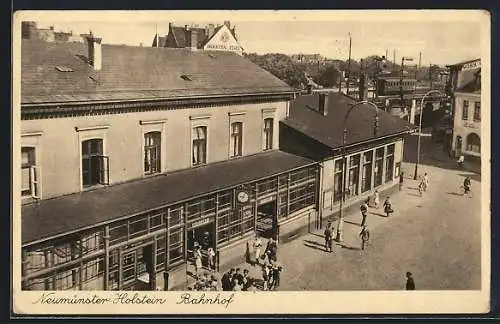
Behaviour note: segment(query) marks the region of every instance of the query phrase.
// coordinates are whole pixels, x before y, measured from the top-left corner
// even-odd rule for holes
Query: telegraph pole
[[[346,88],[347,86],[346,92],[347,90],[347,95],[349,95],[349,91],[350,85],[349,87],[350,79],[351,59],[352,40],[350,32],[349,31],[349,52],[347,72],[347,81]]]

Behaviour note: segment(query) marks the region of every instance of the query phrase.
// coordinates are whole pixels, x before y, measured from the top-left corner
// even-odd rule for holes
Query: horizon
[[[357,61],[371,55],[387,55],[387,59],[397,64],[403,57],[412,57],[414,62],[418,63],[419,52],[422,52],[422,66],[453,64],[481,57],[481,24],[476,20],[464,18],[448,19],[453,16],[442,15],[441,20],[431,14],[426,21],[411,19],[401,20],[401,15],[387,14],[392,19],[381,21],[372,19],[374,15],[357,15],[355,20],[335,19],[339,14],[335,12],[328,16],[331,20],[314,20],[314,15],[308,13],[307,20],[299,19],[283,21],[268,13],[258,19],[254,13],[252,21],[240,19],[241,13],[235,14],[204,12],[204,19],[184,19],[182,14],[167,12],[171,14],[157,15],[157,19],[142,19],[122,21],[121,16],[127,16],[121,13],[112,17],[117,21],[94,19],[85,19],[81,16],[77,19],[71,19],[71,13],[66,19],[62,16],[54,14],[45,16],[25,17],[24,21],[31,20],[37,22],[37,28],[48,28],[53,25],[56,32],[72,32],[77,35],[87,33],[91,30],[94,34],[103,38],[103,44],[138,46],[151,47],[156,30],[160,36],[166,36],[170,21],[174,26],[195,25],[202,27],[210,23],[221,25],[226,20],[231,20],[231,27],[235,26],[237,38],[245,53],[294,55],[295,54],[319,54],[327,59],[347,61],[349,49],[349,33],[352,38],[352,59]],[[393,60],[394,50],[397,60]],[[268,17],[269,20],[259,21]]]

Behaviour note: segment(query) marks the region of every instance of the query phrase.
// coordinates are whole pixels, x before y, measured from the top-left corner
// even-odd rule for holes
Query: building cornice
[[[55,118],[116,114],[136,112],[164,110],[174,110],[186,108],[202,108],[218,106],[253,103],[260,103],[282,101],[288,101],[293,99],[293,92],[285,92],[281,93],[273,93],[217,96],[209,97],[197,97],[166,99],[142,100],[130,100],[107,102],[89,102],[55,103],[21,104],[21,120],[25,120]]]

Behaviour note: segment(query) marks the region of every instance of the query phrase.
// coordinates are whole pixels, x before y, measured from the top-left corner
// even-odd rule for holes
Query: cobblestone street
[[[279,261],[283,263],[285,269],[282,275],[280,290],[392,290],[405,289],[405,271],[413,272],[417,290],[439,290],[480,289],[481,281],[480,202],[480,175],[468,171],[453,169],[453,160],[441,160],[439,149],[436,145],[430,142],[430,137],[422,137],[423,151],[419,174],[426,172],[431,176],[428,191],[420,197],[417,190],[417,181],[413,181],[414,163],[404,163],[405,181],[403,190],[391,196],[395,212],[389,219],[384,216],[382,208],[369,210],[368,223],[371,230],[371,241],[365,251],[361,251],[359,235],[361,218],[359,212],[346,214],[344,240],[342,244],[337,243],[333,253],[325,253],[322,230],[312,233],[280,246],[278,254]],[[459,188],[467,174],[472,178],[473,197],[462,196]],[[241,268],[249,268],[253,276],[260,278],[259,268],[241,264]],[[407,143],[407,149],[412,149],[412,138]],[[437,166],[430,165],[431,161],[436,161]]]

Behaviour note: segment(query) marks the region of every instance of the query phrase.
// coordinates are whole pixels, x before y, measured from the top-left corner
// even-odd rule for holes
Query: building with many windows
[[[470,161],[480,162],[481,146],[481,90],[480,71],[478,71],[473,79],[466,84],[454,91],[454,108],[453,131],[455,141],[454,150],[455,156],[464,155],[465,158]]]
[[[185,284],[195,244],[218,251],[220,264],[243,257],[247,240],[258,232],[264,236],[277,235],[284,237],[317,219],[319,180],[319,164],[311,159],[280,150],[279,121],[286,118],[294,92],[286,84],[236,53],[201,51],[185,49],[134,47],[102,44],[100,38],[89,35],[84,43],[54,43],[23,39],[21,46],[21,192],[22,288],[28,290],[126,290],[153,289],[164,286],[164,274],[169,273],[168,289]]]
[[[345,125],[347,130],[344,151],[342,155],[342,140],[345,117],[349,109],[357,101],[345,95],[331,92],[329,93],[301,95],[291,105],[289,114],[280,124],[280,149],[318,161],[321,165],[319,211],[320,209],[320,223],[324,222],[324,218],[338,212],[344,183],[344,200],[346,205],[351,205],[373,194],[374,190],[384,191],[391,190],[398,182],[403,156],[404,135],[410,131],[408,123],[384,111],[367,104],[359,104],[352,109]]]

